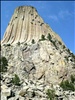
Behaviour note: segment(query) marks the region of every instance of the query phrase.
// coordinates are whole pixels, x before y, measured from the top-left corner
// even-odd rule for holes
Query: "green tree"
[[[19,45],[20,45],[20,42],[16,43]]]
[[[6,72],[7,70],[8,62],[6,58],[5,57],[1,57],[0,60],[0,72]]]
[[[74,83],[75,81],[75,75],[71,75],[71,82]]]
[[[15,75],[11,82],[15,85],[21,86],[20,85],[20,80],[18,76],[18,75],[15,74]]]
[[[68,90],[75,91],[75,88],[73,83],[68,81],[69,80],[64,80],[66,81],[62,81],[60,84],[60,87],[64,88],[62,89],[64,90]]]
[[[35,40],[33,38],[32,40],[32,44],[35,44]]]
[[[55,100],[55,91],[50,89],[48,89],[46,95],[47,93],[47,95],[49,99],[50,100]]]
[[[50,42],[52,38],[49,32],[47,37]]]
[[[45,35],[42,34],[41,36],[41,40],[40,38],[39,41],[43,41],[46,40]]]
[[[45,35],[42,35],[41,38],[43,40],[45,40]]]

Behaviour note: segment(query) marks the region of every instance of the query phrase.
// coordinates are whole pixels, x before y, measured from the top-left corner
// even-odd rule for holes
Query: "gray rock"
[[[7,97],[2,95],[1,96],[1,100],[7,100]]]
[[[7,85],[3,85],[1,86],[2,90],[1,93],[2,91],[2,95],[6,96],[6,97],[11,95],[11,89],[6,86]]]

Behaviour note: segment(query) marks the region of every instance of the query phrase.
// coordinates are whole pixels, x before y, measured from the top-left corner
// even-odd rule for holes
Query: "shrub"
[[[73,59],[75,59],[75,55],[72,53],[70,53]]]
[[[64,50],[66,48],[64,44],[63,47]]]
[[[49,100],[54,100],[55,96],[55,91],[50,89],[48,89],[46,94],[47,94]]]
[[[18,76],[18,75],[15,74],[15,76],[12,80],[11,82],[15,85],[21,86],[20,85],[20,80]]]
[[[67,52],[70,53],[70,51],[71,50],[67,49]]]
[[[2,44],[7,47],[7,46],[11,46],[11,44]]]
[[[0,60],[0,72],[6,72],[7,70],[8,62],[6,58],[5,57],[1,57]]]
[[[68,57],[66,55],[65,57],[66,61],[69,61]]]
[[[62,81],[60,84],[60,87],[64,88],[62,89],[64,90],[68,90],[75,91],[75,88],[73,83],[68,81],[69,80],[64,80],[66,81]]]
[[[56,44],[56,41],[51,40],[51,41],[55,47],[57,50],[58,48]]]
[[[27,43],[23,44],[26,45],[27,45]]]
[[[62,45],[62,44],[59,40],[59,44]]]
[[[7,46],[12,46],[9,44],[7,44]]]
[[[75,75],[71,75],[71,82],[74,83],[75,81]]]
[[[0,52],[1,50],[1,43],[0,45]]]
[[[16,43],[19,45],[20,45],[20,42]]]
[[[42,35],[41,38],[43,40],[45,40],[45,35]]]
[[[47,39],[52,42],[52,43],[55,47],[57,50],[58,48],[56,44],[56,41],[52,40],[52,38],[49,32],[47,38]]]
[[[32,38],[32,44],[36,43],[35,42],[34,38],[33,40]]]
[[[52,38],[49,32],[47,37],[50,42]]]
[[[39,39],[39,41],[43,41],[46,40],[45,37],[45,35],[41,35],[41,39]]]
[[[56,48],[56,44],[55,41],[52,41],[53,44]]]

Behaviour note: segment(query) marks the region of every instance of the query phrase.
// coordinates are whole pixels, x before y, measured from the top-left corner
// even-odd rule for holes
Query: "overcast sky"
[[[11,18],[13,13],[14,13],[15,8],[19,6],[28,5],[34,6],[37,10],[39,14],[43,19],[46,23],[48,23],[51,28],[60,36],[67,47],[75,54],[75,45],[74,47],[75,41],[75,2],[73,1],[1,1],[1,38],[3,38],[4,33],[9,22]]]

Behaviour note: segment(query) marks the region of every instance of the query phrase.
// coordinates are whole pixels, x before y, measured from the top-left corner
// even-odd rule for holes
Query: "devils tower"
[[[49,100],[47,99],[54,100],[75,100],[75,91],[72,95],[72,90],[74,91],[75,89],[75,76],[74,78],[75,72],[75,56],[65,45],[60,37],[52,30],[48,24],[46,24],[40,16],[35,8],[31,6],[21,6],[16,8],[12,17],[5,32],[4,36],[1,42],[1,62],[2,60],[1,67],[1,91],[2,89],[1,96],[2,100]],[[60,87],[61,82],[65,82],[66,83],[65,81],[67,81],[68,87],[66,86],[65,85],[66,89],[64,90],[62,87]],[[67,90],[67,94],[65,91],[66,90]],[[71,90],[69,93],[68,90]],[[56,92],[52,92],[52,90],[54,91]],[[55,93],[54,94],[54,95],[51,94]]]
[[[2,44],[6,43],[4,44],[8,43],[9,44],[14,44],[20,42],[31,42],[32,39],[35,39],[36,43],[38,41],[42,34],[44,35],[48,35],[46,34],[50,33],[59,40],[61,41],[61,40],[52,30],[46,23],[44,23],[43,19],[38,15],[37,11],[34,7],[28,6],[23,6],[16,8],[16,10],[15,10],[13,15],[5,32],[4,39],[3,37]]]

